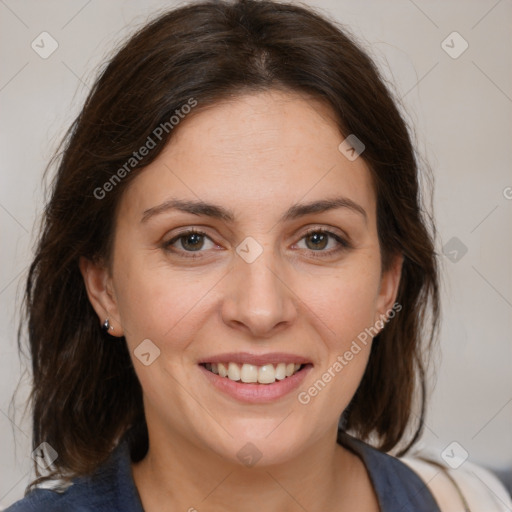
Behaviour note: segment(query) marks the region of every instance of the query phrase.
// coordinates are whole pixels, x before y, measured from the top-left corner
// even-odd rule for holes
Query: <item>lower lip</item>
[[[221,377],[208,370],[203,365],[198,365],[200,369],[211,384],[221,391],[234,398],[240,401],[248,403],[262,403],[271,402],[283,397],[299,387],[313,366],[308,364],[295,374],[282,380],[269,384],[242,383],[238,381],[234,381],[226,377]]]

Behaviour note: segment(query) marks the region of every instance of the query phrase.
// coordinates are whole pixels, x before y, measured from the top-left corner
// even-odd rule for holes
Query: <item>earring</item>
[[[107,318],[106,318],[102,326],[102,328],[104,332],[108,332],[110,330],[114,331],[114,327],[110,325],[109,319]]]

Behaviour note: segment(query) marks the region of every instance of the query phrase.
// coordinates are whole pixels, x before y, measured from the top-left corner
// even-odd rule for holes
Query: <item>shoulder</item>
[[[131,474],[129,451],[127,444],[122,442],[114,451],[108,461],[91,476],[77,478],[63,491],[45,488],[36,488],[19,501],[7,508],[5,512],[46,512],[50,510],[54,512],[112,512],[118,510],[124,512],[142,512],[139,498]]]
[[[467,510],[484,510],[490,512],[512,511],[512,501],[509,493],[503,484],[493,473],[478,465],[469,461],[465,461],[456,467],[451,467],[441,459],[433,452],[417,453],[405,456],[401,459],[416,472],[428,485],[432,493],[435,497],[442,511],[451,511],[455,512]]]
[[[77,493],[69,489],[62,493],[49,489],[37,488],[29,493],[22,499],[18,501],[6,509],[5,512],[41,512],[49,510],[56,512],[70,511],[73,505],[73,509],[80,512],[90,510],[89,508],[83,508],[80,498],[73,500],[72,495]]]
[[[88,512],[94,510],[102,511],[107,509],[101,508],[91,508],[98,505],[96,498],[100,495],[98,489],[79,480],[75,480],[72,485],[64,491],[60,491],[44,488],[36,488],[19,501],[7,508],[5,512],[41,512],[50,510],[53,512]]]
[[[397,510],[404,512],[440,512],[440,508],[426,484],[422,480],[412,469],[399,459],[389,454],[382,452],[366,443],[340,431],[338,435],[339,442],[359,455],[365,464],[376,493],[382,512],[393,512]]]

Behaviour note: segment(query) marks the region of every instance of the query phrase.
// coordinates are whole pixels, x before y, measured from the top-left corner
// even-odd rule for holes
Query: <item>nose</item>
[[[297,316],[297,299],[293,292],[293,284],[290,279],[277,264],[270,249],[266,249],[255,261],[249,263],[238,257],[234,263],[231,271],[227,277],[228,282],[225,296],[222,305],[222,320],[232,328],[245,331],[255,337],[264,338],[269,338],[279,331],[291,325]]]

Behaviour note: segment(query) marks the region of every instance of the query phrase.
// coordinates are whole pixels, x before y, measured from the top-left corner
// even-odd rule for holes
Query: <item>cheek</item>
[[[116,290],[119,313],[128,343],[131,347],[147,337],[163,348],[166,339],[173,338],[173,348],[179,348],[187,341],[187,331],[198,325],[199,318],[204,315],[208,299],[207,292],[213,288],[220,277],[214,272],[200,273],[194,270],[172,270],[165,263],[153,266],[147,264],[147,260],[133,258],[119,260]]]
[[[371,333],[376,307],[376,300],[379,284],[380,268],[377,260],[370,257],[360,260],[359,264],[348,265],[330,276],[302,278],[300,286],[300,296],[305,298],[306,311],[310,311],[308,318],[323,341],[322,363],[309,387],[303,388],[299,397],[299,403],[311,406],[319,411],[328,409],[335,415],[344,410],[352,398],[364,374],[370,353],[372,337]],[[331,419],[328,414],[325,419],[326,423]],[[310,283],[316,283],[313,288]]]
[[[371,258],[364,258],[361,262],[341,268],[329,275],[323,275],[300,277],[296,289],[298,294],[308,308],[319,318],[330,333],[329,338],[336,347],[341,349],[367,327],[371,327],[375,314],[377,297],[379,285],[379,265]]]

